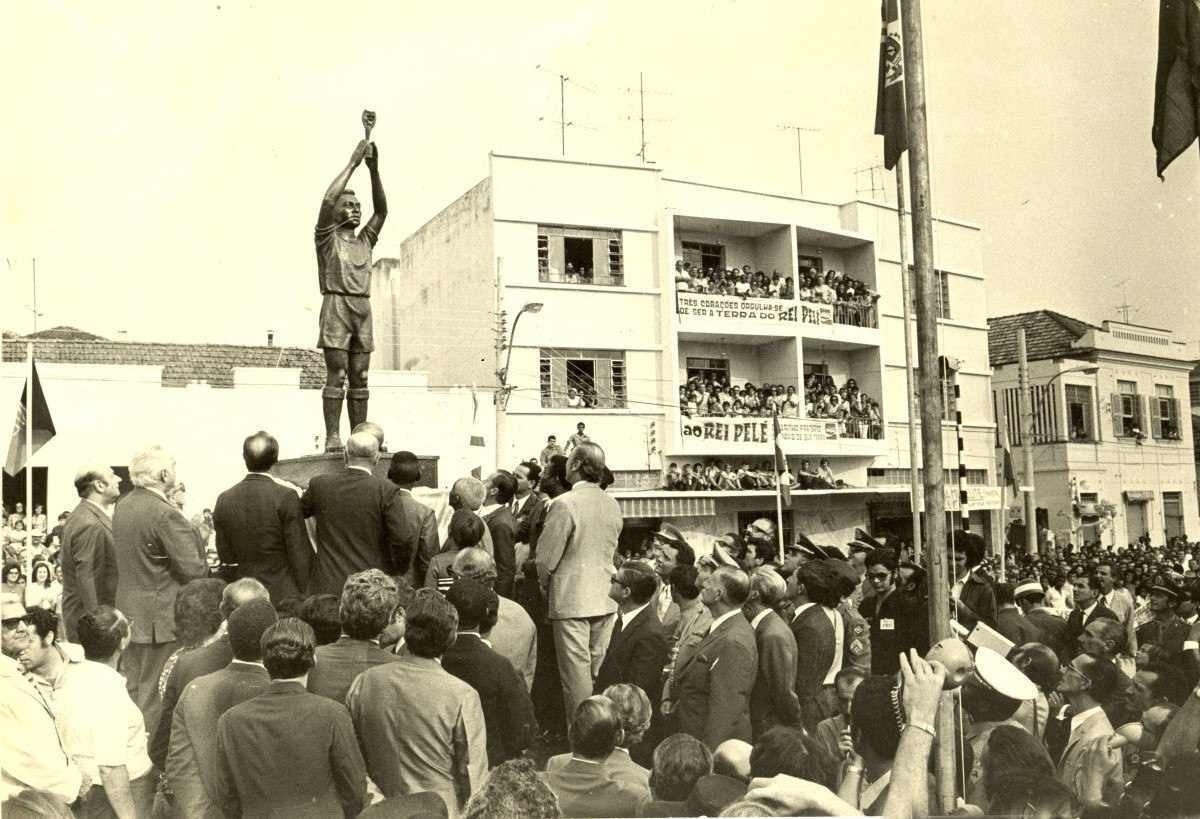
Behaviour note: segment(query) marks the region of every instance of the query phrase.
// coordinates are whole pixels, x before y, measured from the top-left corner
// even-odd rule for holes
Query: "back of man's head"
[[[1014,587],[1011,583],[1003,582],[997,583],[993,587],[997,605],[1004,605],[1015,604]]]
[[[613,702],[604,696],[591,696],[582,701],[577,707],[571,721],[569,732],[570,745],[573,753],[586,759],[597,760],[606,759],[620,743],[623,735],[622,725],[619,711]]]
[[[489,633],[497,621],[499,601],[498,597],[493,590],[474,580],[467,578],[458,578],[446,593],[446,598],[455,609],[458,615],[458,631],[478,631],[482,634]]]
[[[696,783],[701,777],[711,774],[713,769],[713,757],[711,751],[698,739],[688,734],[676,733],[662,740],[654,750],[652,758],[653,762],[649,783],[652,794],[657,801],[681,802],[687,799]]]
[[[465,477],[457,479],[452,486],[449,497],[449,505],[455,509],[463,509],[469,511],[477,511],[486,497],[486,488],[482,482],[473,477]]]
[[[517,487],[515,477],[509,472],[505,470],[498,470],[489,479],[491,484],[495,502],[502,505],[506,505],[510,503],[515,495]]]
[[[893,680],[891,676],[873,675],[865,678],[855,691],[851,711],[851,726],[856,750],[863,756],[869,751],[884,760],[894,759],[900,740],[900,731],[893,708],[892,699]]]
[[[262,657],[262,647],[261,638],[266,629],[275,624],[278,619],[275,609],[268,600],[256,599],[242,605],[229,616],[227,624],[227,631],[234,658],[246,662],[259,662]]]
[[[101,605],[81,617],[77,627],[77,638],[84,651],[85,658],[93,661],[104,662],[110,659],[130,633],[129,622],[123,613],[111,606]]]
[[[810,601],[833,609],[839,604],[841,597],[841,585],[837,568],[832,559],[810,561],[799,568],[798,573],[798,579]]]
[[[617,581],[627,588],[630,592],[632,602],[639,606],[649,601],[656,591],[658,582],[657,577],[651,568],[644,561],[626,560],[616,572],[615,577]]]
[[[313,664],[316,645],[316,639],[312,628],[305,621],[292,617],[279,620],[265,629],[260,640],[261,644],[262,661],[272,679],[291,679],[307,674]]]
[[[561,815],[556,796],[539,774],[532,761],[525,759],[513,759],[500,764],[489,772],[481,788],[472,795],[463,815],[463,819],[558,819]]]
[[[786,592],[786,582],[775,569],[767,566],[761,566],[753,570],[750,576],[750,586],[752,591],[757,594],[757,598],[763,606],[773,609],[783,598]]]
[[[454,510],[448,529],[448,537],[458,549],[475,547],[482,541],[485,525],[480,517],[475,512],[460,508]]]
[[[722,566],[713,571],[712,578],[724,590],[724,601],[731,606],[738,607],[742,606],[748,597],[750,586],[749,577],[740,569],[726,566]]]
[[[825,779],[824,767],[801,729],[785,726],[775,726],[758,737],[750,754],[750,777],[774,777],[780,773],[819,783]]]
[[[225,586],[221,594],[220,613],[226,620],[239,607],[252,600],[270,600],[269,592],[261,582],[251,577],[245,577],[234,581]]]
[[[341,632],[351,638],[361,640],[369,640],[377,638],[391,620],[399,604],[396,582],[380,569],[368,569],[349,576],[344,584],[340,601],[339,612]]]
[[[426,588],[415,591],[412,601],[406,610],[406,646],[413,655],[429,659],[439,658],[454,642],[458,626],[457,612],[444,596],[434,590]]]
[[[378,443],[379,450],[382,451],[384,446],[384,431],[380,424],[370,421],[363,421],[356,425],[352,430],[352,434],[363,432],[368,433],[375,437]]]
[[[568,459],[567,466],[567,472],[568,480],[582,480],[599,484],[603,481],[606,466],[605,461],[605,452],[599,445],[591,442],[584,442],[575,447]]]
[[[494,559],[484,550],[480,548],[469,548],[461,550],[455,557],[451,569],[452,573],[458,578],[470,578],[490,587],[495,581],[497,574]]]
[[[373,465],[378,458],[380,449],[379,441],[371,432],[361,431],[352,434],[347,440],[345,446],[345,456],[347,461],[364,462]]]
[[[669,572],[668,579],[673,594],[677,594],[683,599],[688,601],[695,600],[699,595],[699,589],[697,585],[698,569],[693,565],[677,565]]]
[[[400,451],[393,454],[388,471],[388,479],[395,484],[405,488],[409,488],[416,484],[421,478],[420,460],[410,451]]]
[[[278,462],[279,450],[278,441],[267,432],[261,430],[245,438],[243,446],[243,459],[248,472],[266,472]]]

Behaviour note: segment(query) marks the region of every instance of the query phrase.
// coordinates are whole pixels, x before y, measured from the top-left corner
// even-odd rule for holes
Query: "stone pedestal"
[[[323,453],[281,460],[270,470],[273,474],[305,489],[314,475],[336,472],[344,468],[345,460],[342,453]],[[421,469],[421,477],[417,485],[436,489],[438,483],[438,456],[418,456]],[[392,453],[383,453],[374,468],[374,475],[386,480],[391,461]]]

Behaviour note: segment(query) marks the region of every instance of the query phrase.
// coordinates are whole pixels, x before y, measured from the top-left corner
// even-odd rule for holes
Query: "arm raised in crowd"
[[[900,741],[891,771],[891,777],[883,814],[886,819],[915,819],[929,815],[927,774],[929,757],[934,737],[934,726],[945,679],[945,668],[939,663],[929,663],[911,648],[907,657],[901,653],[902,700],[907,722],[901,733]]]

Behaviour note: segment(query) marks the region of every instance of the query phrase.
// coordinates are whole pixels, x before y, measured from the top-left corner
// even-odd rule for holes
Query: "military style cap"
[[[1044,590],[1039,581],[1034,580],[1024,582],[1018,585],[1014,590],[1014,598],[1018,598],[1025,594],[1034,593],[1044,594]]]
[[[1010,662],[995,651],[985,647],[981,647],[976,650],[975,661],[976,674],[981,682],[1002,696],[1021,701],[1035,699],[1038,692],[1036,685]]]
[[[657,531],[653,534],[653,538],[663,542],[675,548],[679,548],[682,545],[686,546],[690,545],[682,534],[678,528],[668,523],[662,523]]]

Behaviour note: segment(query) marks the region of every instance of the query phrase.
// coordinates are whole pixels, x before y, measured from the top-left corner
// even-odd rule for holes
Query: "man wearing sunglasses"
[[[870,590],[859,606],[858,611],[869,622],[871,649],[871,674],[894,674],[899,672],[899,656],[914,647],[923,655],[929,645],[920,645],[919,617],[921,613],[916,610],[913,598],[896,589],[897,558],[891,549],[874,549],[865,559],[866,575]]]
[[[1102,707],[1116,694],[1119,678],[1116,666],[1110,661],[1096,655],[1083,653],[1064,665],[1057,690],[1067,702],[1047,729],[1047,746],[1056,765],[1059,780],[1073,792],[1085,809],[1116,805],[1124,785],[1123,766],[1120,751],[1108,751],[1107,744],[1114,730]]]

